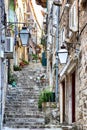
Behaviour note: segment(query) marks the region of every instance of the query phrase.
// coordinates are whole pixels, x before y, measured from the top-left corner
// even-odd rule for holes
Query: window
[[[23,6],[24,14],[26,11],[26,4],[27,3],[23,2]]]
[[[74,31],[74,32],[78,31],[78,13],[77,4],[77,0],[75,0],[73,4],[70,9],[69,14],[69,26],[70,30]]]
[[[13,50],[14,38],[12,37],[6,37],[5,48],[5,52],[13,52]]]

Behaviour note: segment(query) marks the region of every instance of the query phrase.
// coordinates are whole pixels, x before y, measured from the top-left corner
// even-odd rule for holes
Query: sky
[[[37,5],[35,0],[32,0],[32,2],[34,6],[35,12],[38,20],[40,24],[41,25],[42,25],[43,19],[43,17],[41,11],[41,10],[45,11],[44,10],[40,5]]]

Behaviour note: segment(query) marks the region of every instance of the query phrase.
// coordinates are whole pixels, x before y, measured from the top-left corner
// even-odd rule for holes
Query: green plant
[[[22,62],[26,65],[30,64],[29,63],[29,62],[23,59],[22,58]]]
[[[41,39],[41,43],[44,47],[46,45],[46,41],[45,38],[42,37]]]
[[[21,60],[20,65],[20,67],[24,67],[24,66],[29,64],[29,62],[23,59],[19,59]]]
[[[42,109],[42,105],[43,99],[42,98],[42,94],[40,94],[38,102],[38,108],[41,109]]]
[[[38,60],[38,55],[36,54],[32,54],[33,61],[34,60]]]
[[[20,71],[21,69],[21,67],[16,65],[13,66],[14,71]]]
[[[53,98],[53,92],[50,91],[45,89],[46,90],[42,91],[39,97],[38,104],[38,108],[40,108],[41,110],[42,106],[42,102],[51,102]]]
[[[10,71],[8,74],[8,83],[12,85],[14,83],[12,82],[17,82],[17,76],[16,75],[11,73]]]

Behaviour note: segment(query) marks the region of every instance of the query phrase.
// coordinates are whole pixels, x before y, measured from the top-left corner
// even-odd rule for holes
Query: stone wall
[[[50,124],[53,125],[57,126],[58,125],[60,120],[59,113],[59,105],[58,103],[58,107],[55,102],[46,102],[42,104],[45,104],[43,105],[42,106],[42,111],[45,112],[45,122],[46,126],[50,126]]]
[[[77,127],[78,130],[86,130],[87,128],[87,96],[87,7],[83,9],[79,6],[79,14],[78,12],[79,18],[79,29],[77,33],[76,32],[74,37],[72,37],[72,42],[75,43],[77,40],[77,43],[80,43],[80,46],[79,44],[67,44],[70,45],[68,48],[69,50],[70,58],[74,59],[75,49],[71,48],[70,46],[75,47],[77,47],[80,51],[77,56],[77,61],[78,61],[76,65],[70,73],[67,73],[67,70],[70,68],[68,67],[65,73],[65,83],[66,81],[65,88],[65,119],[66,123],[70,124],[71,122],[72,124],[72,96],[71,91],[72,93],[71,82],[72,82],[70,78],[72,72],[73,72],[74,69],[76,73],[75,94],[75,123],[74,123]],[[65,9],[60,22],[60,27],[66,27],[66,31],[68,35],[69,30],[68,26],[69,22],[68,24],[69,16],[68,18],[69,12],[69,11]],[[71,67],[72,67],[74,63],[74,61],[72,65],[71,63]],[[71,2],[72,4],[72,1],[70,0]],[[61,112],[60,114],[62,114]]]
[[[87,27],[86,23],[87,25],[87,19],[86,21],[87,17],[87,8],[85,9],[83,9],[79,11],[79,17],[80,15],[79,19],[79,23],[80,31],[79,29],[80,35],[79,40],[81,44],[80,49],[81,49],[81,53],[79,59],[79,84],[78,88],[79,96],[79,102],[78,100],[77,105],[78,103],[77,108],[79,111],[78,110],[77,124],[81,124],[78,126],[78,129],[81,129],[86,130],[87,128],[87,124],[86,126],[87,122]]]

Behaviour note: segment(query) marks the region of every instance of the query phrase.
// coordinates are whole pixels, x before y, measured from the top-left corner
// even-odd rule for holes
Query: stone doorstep
[[[58,125],[49,124],[45,125],[45,128],[61,128],[61,125]]]
[[[60,127],[66,130],[68,129],[69,130],[73,130],[71,129],[75,127],[71,125],[63,125]]]
[[[74,126],[70,125],[62,125],[62,127],[66,127],[71,128]]]

